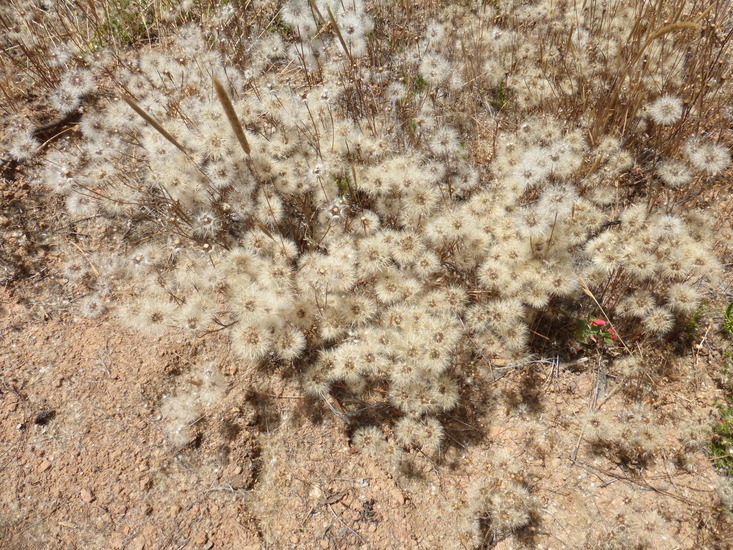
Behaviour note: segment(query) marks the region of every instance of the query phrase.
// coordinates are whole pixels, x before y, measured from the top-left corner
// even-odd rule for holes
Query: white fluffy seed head
[[[252,362],[257,362],[264,358],[272,346],[272,334],[268,327],[263,326],[259,323],[249,322],[240,322],[232,329],[232,349],[241,357]]]
[[[647,109],[649,115],[656,124],[663,125],[670,125],[679,121],[682,116],[684,108],[683,102],[680,98],[670,95],[664,95],[659,98],[650,104]]]
[[[673,160],[667,160],[661,162],[657,167],[656,172],[657,176],[662,180],[662,182],[670,187],[678,187],[688,184],[692,179],[692,174],[685,163]]]
[[[357,429],[352,436],[351,440],[354,447],[368,456],[376,457],[380,457],[385,453],[386,442],[382,432],[377,426],[365,426]]]
[[[314,35],[317,31],[317,27],[309,3],[305,0],[291,0],[285,4],[279,15],[283,22],[294,29],[303,39]]]
[[[77,110],[81,103],[80,97],[68,89],[63,87],[59,87],[51,93],[49,98],[51,105],[60,113],[64,115],[69,114]]]
[[[407,447],[413,446],[422,450],[427,453],[432,454],[438,451],[444,437],[444,431],[442,426],[438,420],[434,418],[428,418],[424,420],[420,420],[407,416],[399,420],[395,426],[395,436],[398,442]]]
[[[418,70],[420,74],[429,84],[436,85],[442,84],[450,77],[452,70],[450,62],[441,55],[434,53],[428,53],[423,56]]]
[[[705,142],[695,138],[691,138],[685,143],[684,150],[692,165],[699,170],[711,174],[724,170],[730,163],[730,152],[722,145],[713,143]]]
[[[667,292],[667,304],[671,309],[684,315],[692,315],[697,310],[702,298],[700,292],[692,286],[681,283],[677,283],[670,286]]]
[[[221,227],[221,224],[218,217],[212,212],[206,211],[201,213],[196,217],[192,226],[192,232],[195,236],[206,239],[214,237],[219,231]]]
[[[32,157],[40,147],[42,145],[33,136],[31,130],[20,130],[10,133],[9,137],[10,139],[9,148],[9,152],[13,158],[19,161],[23,161]]]
[[[668,333],[674,326],[674,317],[668,309],[661,307],[652,307],[642,319],[642,325],[647,332],[654,335],[661,336]]]

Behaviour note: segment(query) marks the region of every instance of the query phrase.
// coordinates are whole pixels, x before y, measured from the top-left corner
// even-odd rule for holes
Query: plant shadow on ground
[[[511,534],[526,548],[536,548],[538,541],[537,534],[541,525],[541,516],[537,511],[533,510],[529,512],[529,523]],[[493,531],[491,518],[487,515],[480,518],[481,531],[483,534],[483,541],[477,546],[477,550],[490,550],[494,548],[503,541],[512,538],[508,535],[498,535]]]
[[[733,347],[730,346],[733,339],[733,300],[724,309],[719,329],[720,335],[726,344],[722,354],[722,363],[720,369],[720,377],[717,381],[719,388],[723,390],[725,394],[724,402],[716,402],[719,414],[719,418],[712,427],[708,445],[715,467],[722,473],[728,476],[733,476],[733,385],[730,380],[733,373]]]
[[[245,402],[253,407],[255,413],[250,423],[261,433],[269,433],[277,428],[280,424],[282,419],[279,408],[273,398],[263,392],[254,390],[250,390],[245,397]]]
[[[12,288],[18,283],[43,274],[47,269],[47,255],[53,249],[46,236],[56,229],[47,222],[55,218],[49,213],[56,210],[47,197],[24,183],[16,183],[19,165],[11,162],[4,164],[0,170],[5,185],[0,202],[5,216],[0,216],[3,232],[6,236],[0,240],[0,266],[2,270],[0,281]]]

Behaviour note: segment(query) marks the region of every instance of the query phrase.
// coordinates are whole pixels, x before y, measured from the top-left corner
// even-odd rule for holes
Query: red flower
[[[596,326],[601,327],[606,325],[606,321],[602,319],[594,319],[590,324],[590,326]]]

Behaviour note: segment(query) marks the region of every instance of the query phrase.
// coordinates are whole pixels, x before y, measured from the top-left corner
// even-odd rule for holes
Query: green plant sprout
[[[500,111],[505,108],[508,104],[508,92],[505,80],[502,80],[496,89],[494,94],[489,101],[490,105]]]
[[[720,407],[720,412],[721,418],[713,427],[709,446],[716,468],[724,472],[729,476],[733,476],[733,402],[729,399],[726,407]]]
[[[724,316],[723,323],[721,328],[721,332],[727,337],[733,336],[733,300],[728,305],[724,311]]]
[[[702,318],[706,310],[707,306],[707,302],[701,302],[697,309],[692,315],[687,323],[685,329],[687,333],[694,337],[698,335]]]
[[[618,339],[616,332],[605,320],[599,318],[589,319],[587,320],[578,320],[576,327],[576,337],[579,344],[585,347],[592,345],[598,345],[602,343],[609,345]]]

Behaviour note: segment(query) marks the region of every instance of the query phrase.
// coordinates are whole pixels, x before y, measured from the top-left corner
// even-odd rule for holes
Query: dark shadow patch
[[[60,119],[38,127],[33,130],[32,136],[46,147],[54,141],[75,128],[81,119],[82,115],[81,111],[77,110],[68,114],[64,117]]]
[[[424,472],[420,468],[416,461],[411,457],[403,453],[397,460],[395,466],[395,472],[399,475],[411,481],[426,481],[426,477]]]
[[[541,390],[544,380],[541,372],[537,369],[527,369],[520,372],[519,388],[508,391],[506,395],[509,409],[515,409],[521,406],[526,407],[533,414],[538,414],[544,411],[541,400]]]
[[[311,396],[305,396],[299,402],[295,408],[295,411],[298,416],[305,419],[314,425],[318,426],[322,425],[325,419],[326,410],[322,400]]]
[[[236,423],[230,420],[224,420],[221,424],[219,430],[223,438],[230,442],[234,441],[240,433],[242,431],[242,427]]]
[[[34,420],[34,424],[43,426],[47,425],[50,421],[54,419],[56,415],[56,410],[44,410],[37,414]]]
[[[245,398],[245,402],[252,406],[254,410],[254,415],[250,423],[261,433],[268,433],[279,427],[281,420],[281,415],[272,397],[260,392],[251,390]]]
[[[19,163],[14,159],[0,159],[0,178],[4,179],[8,183],[14,182],[18,175],[18,169]]]
[[[376,499],[370,499],[362,503],[361,510],[358,510],[359,518],[360,521],[364,521],[375,524],[379,522],[379,520],[375,511],[374,507],[376,503]]]
[[[260,445],[252,441],[250,441],[248,445],[247,454],[247,460],[249,463],[249,475],[245,477],[244,482],[241,488],[247,490],[251,490],[257,482],[263,470],[262,449]]]
[[[201,448],[203,441],[203,437],[202,433],[198,432],[195,436],[190,442],[186,444],[185,448],[193,450],[197,450]]]

